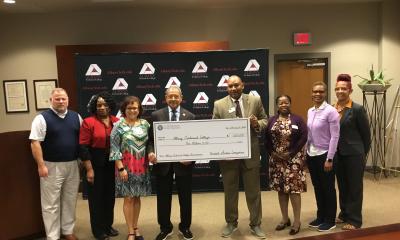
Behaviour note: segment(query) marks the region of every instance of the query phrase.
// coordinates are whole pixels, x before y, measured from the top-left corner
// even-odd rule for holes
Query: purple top
[[[336,152],[339,138],[340,128],[340,117],[336,109],[332,106],[324,102],[317,110],[314,106],[308,110],[307,124],[308,132],[308,139],[307,146],[309,147],[310,144],[319,149],[328,151],[327,159],[333,159]]]

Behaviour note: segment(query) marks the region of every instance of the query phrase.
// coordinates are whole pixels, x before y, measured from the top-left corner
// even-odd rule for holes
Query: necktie
[[[170,112],[172,112],[171,121],[177,121],[176,110],[177,109],[174,109]]]
[[[236,107],[236,111],[235,109],[236,113],[236,117],[241,118],[242,118],[242,113],[239,101],[237,100],[235,101]]]

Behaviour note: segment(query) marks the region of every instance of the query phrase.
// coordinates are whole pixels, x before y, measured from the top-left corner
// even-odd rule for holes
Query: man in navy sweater
[[[69,240],[76,240],[77,238],[73,232],[75,221],[75,211],[79,182],[79,172],[77,160],[79,147],[79,131],[82,120],[78,113],[68,110],[68,96],[66,91],[61,88],[55,88],[51,93],[50,101],[51,105],[49,109],[36,116],[32,123],[30,136],[32,153],[37,164],[40,181],[42,214],[46,232],[47,240],[55,240],[60,239],[60,234],[64,235],[64,239]]]

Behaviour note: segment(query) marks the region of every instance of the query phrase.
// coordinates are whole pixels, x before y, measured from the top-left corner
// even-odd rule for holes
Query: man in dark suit
[[[340,74],[337,78],[335,92],[338,100],[335,106],[341,117],[340,124],[340,135],[338,145],[338,149],[334,161],[335,169],[339,192],[340,213],[337,219],[337,223],[347,223],[341,228],[344,230],[352,230],[361,227],[362,223],[363,180],[365,164],[365,158],[370,148],[371,142],[371,138],[368,118],[365,109],[360,105],[354,102],[350,99],[350,95],[353,91],[351,81],[351,76],[347,74]]]
[[[262,215],[261,197],[260,188],[260,159],[259,140],[256,134],[266,127],[267,123],[267,118],[260,97],[258,97],[242,93],[245,86],[239,76],[233,75],[227,80],[227,91],[229,95],[219,100],[214,103],[213,119],[242,118],[249,118],[251,125],[251,159],[224,160],[219,162],[220,168],[222,174],[225,197],[225,219],[227,223],[222,232],[222,237],[228,237],[237,229],[238,213],[238,190],[240,173],[242,176],[246,198],[250,216],[250,224],[251,232],[257,237],[262,239],[266,236],[260,227]]]
[[[157,161],[153,150],[154,148],[152,138],[149,145],[149,161],[154,163],[153,172],[156,176],[157,200],[157,208],[158,222],[160,226],[160,232],[156,238],[156,240],[163,240],[168,238],[172,233],[173,226],[170,220],[173,182],[174,174],[178,193],[180,208],[180,213],[181,221],[179,225],[179,230],[185,240],[193,239],[193,235],[190,229],[192,214],[192,169],[195,162],[188,162],[186,161],[170,163],[156,163]],[[195,115],[179,105],[182,101],[182,93],[180,87],[173,85],[166,90],[165,97],[168,106],[152,113],[152,121],[170,121],[191,120],[195,120]]]

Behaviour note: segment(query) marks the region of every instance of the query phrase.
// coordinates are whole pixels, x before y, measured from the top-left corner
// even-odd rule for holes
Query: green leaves
[[[359,75],[354,75],[354,77],[358,77],[362,79],[361,83],[359,84],[369,84],[376,83],[380,84],[384,86],[390,82],[394,78],[389,79],[385,79],[383,74],[383,70],[381,70],[376,74],[374,73],[373,64],[371,68],[369,71],[370,78],[369,79],[361,76]]]

